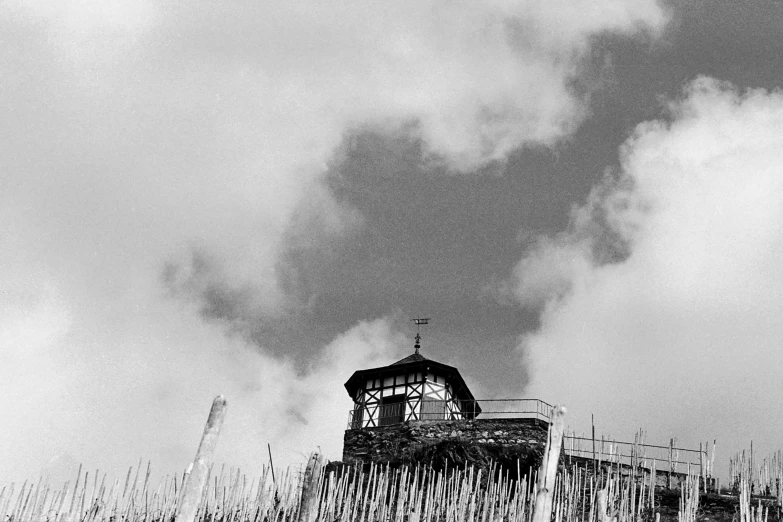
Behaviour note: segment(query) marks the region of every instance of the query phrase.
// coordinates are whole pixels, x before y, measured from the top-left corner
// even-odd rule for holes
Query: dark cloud
[[[539,326],[536,310],[517,310],[492,297],[503,280],[537,235],[562,233],[589,238],[589,257],[598,265],[623,262],[630,253],[628,242],[605,221],[605,209],[594,203],[631,181],[617,177],[620,168],[616,151],[640,120],[667,116],[666,96],[678,96],[682,84],[700,67],[736,76],[737,65],[708,50],[720,36],[708,28],[729,18],[735,7],[720,2],[712,16],[704,17],[706,3],[672,6],[676,22],[661,40],[604,33],[592,37],[590,49],[577,64],[571,87],[590,99],[590,116],[567,140],[552,148],[529,146],[514,152],[503,165],[491,164],[471,175],[456,174],[430,153],[419,135],[415,120],[393,130],[365,126],[348,133],[332,156],[322,191],[299,206],[286,228],[284,246],[274,271],[286,297],[286,308],[275,315],[264,315],[255,307],[252,285],[238,286],[222,276],[217,266],[199,267],[200,260],[194,260],[193,282],[178,290],[196,300],[204,317],[223,322],[279,356],[291,356],[305,364],[317,347],[358,319],[398,313],[398,325],[405,330],[404,318],[422,313],[436,317],[426,337],[432,356],[459,362],[486,381],[508,389],[526,381],[524,364],[517,364],[516,338]],[[335,213],[317,210],[332,198],[352,225],[348,234],[334,234],[322,217]],[[769,43],[769,23],[763,23],[757,36],[744,31],[735,35],[737,46],[750,47],[753,39]],[[748,79],[769,76],[769,68],[752,60],[742,66]],[[588,201],[581,211],[589,216],[578,225],[571,214],[572,205]],[[472,364],[478,350],[489,353],[480,366]],[[759,60],[769,52],[767,43],[756,50]]]

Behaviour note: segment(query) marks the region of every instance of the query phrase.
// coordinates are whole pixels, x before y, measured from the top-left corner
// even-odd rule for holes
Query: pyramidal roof
[[[396,365],[405,364],[415,362],[427,361],[430,359],[423,357],[420,353],[416,352],[392,364],[391,366]]]
[[[451,383],[455,396],[461,400],[475,400],[459,372],[456,368],[425,357],[419,353],[415,352],[397,361],[386,366],[355,371],[344,385],[350,397],[355,398],[357,390],[362,389],[367,379],[376,379],[413,371],[425,373],[431,371],[436,374],[444,376]]]

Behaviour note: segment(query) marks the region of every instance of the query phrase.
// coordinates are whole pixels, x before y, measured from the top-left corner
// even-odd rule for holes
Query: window
[[[402,423],[404,419],[405,405],[405,395],[392,395],[394,396],[383,397],[381,404],[379,425],[383,426]]]

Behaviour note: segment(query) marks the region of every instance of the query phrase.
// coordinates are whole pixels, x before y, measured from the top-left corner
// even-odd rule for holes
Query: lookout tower
[[[388,366],[355,371],[344,386],[354,402],[350,425],[351,429],[370,428],[398,424],[408,421],[436,421],[473,419],[481,412],[481,408],[456,368],[424,357],[420,352],[421,336],[417,333],[414,353]]]
[[[491,470],[488,463],[495,462],[515,476],[519,470],[533,469],[540,464],[548,433],[550,405],[537,399],[482,399],[483,410],[456,368],[427,358],[421,352],[421,337],[417,330],[413,353],[387,366],[355,371],[344,385],[353,402],[344,436],[342,463],[349,465],[369,466],[373,463],[442,466],[447,465],[459,467],[468,463]],[[411,319],[419,326],[428,323],[428,318]]]

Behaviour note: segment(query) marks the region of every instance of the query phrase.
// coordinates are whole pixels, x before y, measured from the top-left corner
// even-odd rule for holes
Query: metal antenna
[[[417,332],[415,338],[415,342],[414,346],[416,354],[419,354],[421,337],[420,332],[420,325],[427,325],[430,318],[414,318],[410,319],[417,325]]]

